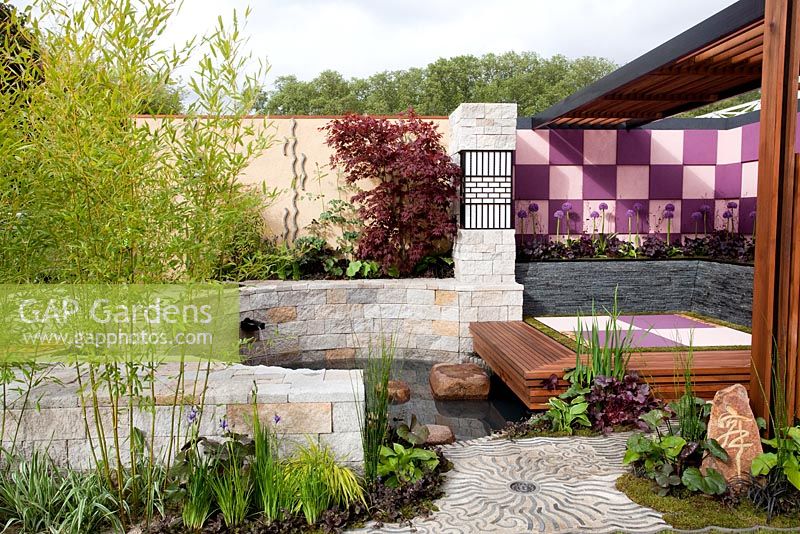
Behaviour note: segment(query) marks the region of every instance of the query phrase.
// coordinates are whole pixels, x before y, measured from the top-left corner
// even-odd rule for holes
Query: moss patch
[[[662,513],[664,520],[673,527],[683,529],[698,529],[710,526],[726,528],[744,528],[762,526],[768,526],[782,528],[800,528],[800,511],[792,515],[776,516],[768,525],[765,513],[755,508],[750,502],[745,500],[736,506],[730,507],[713,498],[687,492],[683,495],[660,497],[653,492],[651,482],[627,473],[617,480],[616,487],[636,503],[653,509]]]
[[[577,344],[575,339],[553,329],[532,317],[525,317],[524,322],[556,341],[573,352],[577,351]],[[682,312],[664,312],[685,315],[710,323],[729,327],[743,332],[750,333],[750,329],[746,327],[709,318],[698,314]],[[679,353],[686,352],[687,347],[673,346],[666,347],[636,347],[631,351],[635,353],[647,353],[654,352],[667,353],[672,352]],[[737,350],[749,350],[751,346],[732,345],[727,346],[695,347],[694,352],[724,351]],[[655,313],[649,314],[640,313],[636,316],[655,315]]]

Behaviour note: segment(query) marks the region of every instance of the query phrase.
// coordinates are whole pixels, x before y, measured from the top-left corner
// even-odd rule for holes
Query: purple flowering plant
[[[590,214],[590,218],[592,219],[593,233],[593,234],[597,232],[596,221],[600,216],[600,213],[597,211],[592,211]]]
[[[539,205],[535,202],[531,202],[528,207],[528,211],[530,212],[532,221],[531,222],[532,229],[532,233],[535,237],[538,233],[538,219]]]
[[[556,237],[557,239],[560,235],[560,227],[562,219],[564,219],[565,215],[564,211],[560,210],[556,210],[553,215],[556,220]]]
[[[568,241],[570,237],[570,223],[571,213],[573,206],[571,202],[564,202],[561,207],[561,211],[564,213],[564,217],[563,217],[566,230],[566,237]]]

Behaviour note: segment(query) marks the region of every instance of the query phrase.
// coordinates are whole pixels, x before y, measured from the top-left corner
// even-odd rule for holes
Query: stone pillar
[[[459,229],[454,247],[453,256],[455,264],[455,276],[458,281],[473,283],[477,282],[491,284],[514,283],[515,261],[515,229]],[[449,117],[451,129],[449,152],[456,162],[460,162],[459,153],[464,150],[515,150],[517,105],[505,103],[463,103]],[[510,196],[510,190],[498,188],[490,192]],[[513,208],[510,218],[513,225]]]
[[[518,321],[522,319],[522,286],[514,280],[514,267],[516,256],[515,229],[498,229],[484,230],[460,228],[453,249],[456,281],[464,284],[471,294],[470,306],[483,306],[473,314],[469,309],[463,311],[462,336],[467,335],[469,322],[478,321]],[[517,104],[461,104],[450,116],[450,154],[456,162],[460,162],[459,154],[463,150],[501,150],[514,151],[516,144]],[[499,186],[489,190],[495,198],[500,194],[510,201],[511,190]],[[461,345],[464,352],[472,351],[471,338]]]
[[[449,116],[449,120],[451,129],[449,151],[450,155],[456,155],[462,150],[515,150],[516,134],[517,104],[505,103],[463,103]]]
[[[515,233],[514,229],[502,230],[471,230],[459,229],[454,245],[453,254],[455,277],[457,281],[472,283],[478,282],[490,284],[515,283]]]

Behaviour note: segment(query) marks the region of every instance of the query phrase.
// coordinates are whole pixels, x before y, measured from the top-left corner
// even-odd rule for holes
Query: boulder
[[[708,427],[708,438],[716,439],[729,455],[729,459],[726,463],[709,455],[703,462],[702,467],[704,471],[709,468],[713,468],[720,472],[728,482],[739,477],[745,477],[749,475],[752,462],[755,457],[763,452],[760,439],[759,429],[750,406],[747,390],[740,384],[735,384],[717,392],[714,397]]]
[[[486,372],[477,365],[472,363],[456,364],[441,363],[433,366],[430,372],[429,381],[434,399],[441,400],[479,400],[488,398],[490,386],[490,379]]]
[[[403,404],[409,401],[411,396],[411,391],[409,386],[406,382],[398,380],[390,380],[388,383],[388,391],[390,403],[394,405]]]
[[[425,444],[430,445],[443,445],[452,443],[455,441],[455,437],[450,427],[444,425],[428,424],[427,426],[429,434]]]

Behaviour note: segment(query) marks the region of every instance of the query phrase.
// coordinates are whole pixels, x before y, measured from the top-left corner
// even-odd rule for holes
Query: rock
[[[325,351],[325,359],[326,363],[338,363],[343,362],[354,361],[355,359],[356,352],[354,348],[339,348],[337,349],[329,349]]]
[[[409,386],[406,382],[398,380],[390,380],[388,383],[388,391],[390,403],[396,405],[405,403],[409,401],[411,396],[411,391]]]
[[[430,424],[425,426],[427,426],[429,434],[425,444],[430,445],[443,445],[452,443],[455,441],[455,437],[450,427],[443,425]]]
[[[716,439],[729,455],[729,459],[726,463],[709,455],[703,462],[702,467],[704,471],[709,468],[713,468],[720,472],[728,482],[738,477],[749,476],[752,460],[763,451],[761,444],[759,430],[749,403],[749,399],[745,387],[740,384],[735,384],[717,392],[714,397],[708,427],[708,438]]]
[[[266,313],[268,319],[270,323],[278,324],[297,320],[297,308],[293,306],[286,306],[284,307],[276,307],[268,309]]]
[[[472,363],[458,364],[449,364],[444,363],[434,365],[430,372],[429,381],[434,398],[438,400],[474,400],[487,399],[491,383],[488,376],[478,365]]]

